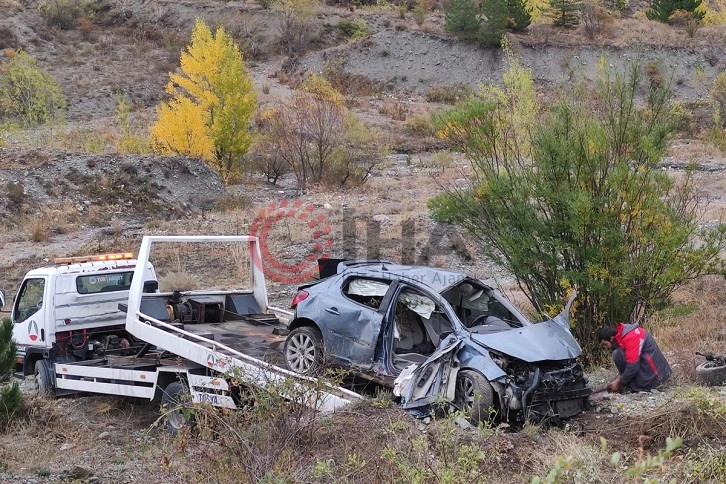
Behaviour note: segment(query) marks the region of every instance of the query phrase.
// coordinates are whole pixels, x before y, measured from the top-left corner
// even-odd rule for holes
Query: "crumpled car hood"
[[[581,354],[581,348],[568,329],[553,319],[548,321],[492,334],[471,334],[473,340],[491,349],[527,362],[535,362],[549,360],[566,360],[575,358]]]

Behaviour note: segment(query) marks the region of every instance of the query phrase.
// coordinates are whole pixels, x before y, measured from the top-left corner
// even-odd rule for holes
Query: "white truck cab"
[[[126,303],[137,262],[130,253],[55,259],[54,265],[31,270],[25,275],[12,307],[13,337],[17,346],[17,367],[26,375],[33,374],[36,362],[42,359],[60,362],[68,362],[85,360],[109,350],[121,350],[130,346],[131,342],[124,329],[126,314],[119,310],[118,303]],[[150,262],[143,270],[144,288],[145,292],[156,292],[157,288],[155,271]]]

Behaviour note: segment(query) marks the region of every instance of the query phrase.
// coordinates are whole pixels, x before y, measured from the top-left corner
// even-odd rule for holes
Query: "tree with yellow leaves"
[[[155,152],[165,154],[181,154],[203,158],[227,182],[234,181],[239,175],[242,157],[249,149],[252,139],[250,121],[256,108],[256,98],[251,77],[246,68],[238,46],[223,28],[219,27],[214,34],[201,19],[197,19],[192,34],[190,44],[180,57],[180,73],[170,73],[170,81],[165,89],[172,99],[157,106],[157,120],[150,130],[150,143]]]

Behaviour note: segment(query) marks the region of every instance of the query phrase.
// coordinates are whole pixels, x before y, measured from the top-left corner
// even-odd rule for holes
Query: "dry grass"
[[[608,27],[599,34],[589,38],[583,25],[573,30],[556,28],[550,24],[541,23],[533,25],[517,38],[525,45],[546,45],[569,46],[598,45],[625,48],[639,45],[644,46],[674,47],[723,45],[726,41],[726,30],[721,26],[708,26],[699,28],[691,38],[685,28],[675,28],[669,25],[646,19],[644,13],[636,13],[637,17],[626,18],[608,22]]]
[[[664,352],[668,355],[674,370],[674,381],[694,381],[696,364],[699,360],[695,356],[695,352],[716,352],[723,353],[723,342],[716,340],[716,333],[723,329],[723,315],[726,310],[726,280],[721,276],[703,276],[677,291],[674,296],[675,306],[654,316],[646,325]]]
[[[378,109],[379,113],[387,116],[396,121],[405,121],[410,112],[410,108],[404,103],[396,99],[392,99],[385,99]]]
[[[178,272],[170,272],[159,277],[159,287],[160,291],[165,292],[179,291],[182,292],[200,289],[200,284],[198,280],[195,276],[184,271]]]
[[[113,397],[85,397],[77,399],[48,399],[25,393],[23,407],[7,424],[0,434],[0,456],[8,471],[18,474],[35,474],[36,478],[78,465],[94,470],[98,467],[109,466],[112,458],[117,458],[115,446],[119,443],[97,438],[105,430],[117,432],[118,442],[126,442],[130,451],[137,455],[143,454],[142,445],[133,435],[139,428],[150,424],[154,406],[147,403],[131,401]],[[147,465],[150,471],[155,464],[156,459],[150,459]],[[94,461],[88,456],[99,456],[99,461]],[[123,456],[128,451],[121,451]]]

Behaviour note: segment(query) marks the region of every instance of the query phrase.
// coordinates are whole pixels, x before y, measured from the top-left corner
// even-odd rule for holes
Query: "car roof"
[[[440,293],[446,289],[466,279],[471,279],[467,275],[460,273],[443,269],[423,266],[412,266],[402,265],[385,262],[376,262],[372,263],[357,263],[344,269],[339,273],[347,275],[354,274],[385,279],[403,279],[415,281],[431,287],[435,291]]]

